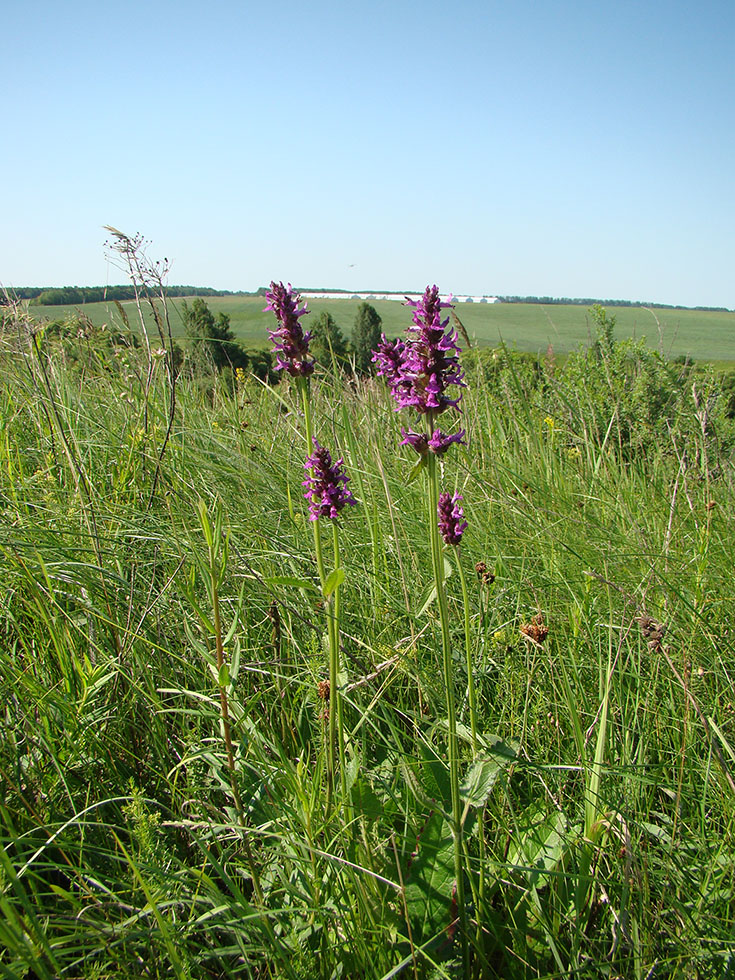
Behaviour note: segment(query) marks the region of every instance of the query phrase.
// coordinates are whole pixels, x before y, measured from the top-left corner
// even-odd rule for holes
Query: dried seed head
[[[521,625],[520,630],[523,635],[537,645],[541,645],[548,636],[549,630],[543,621],[543,615],[540,613],[531,618],[531,622]]]
[[[638,624],[644,637],[648,642],[648,646],[652,651],[657,652],[661,650],[662,645],[662,641],[666,628],[665,626],[656,622],[646,614],[642,614],[636,621]]]
[[[482,585],[492,585],[495,580],[495,574],[488,570],[486,563],[483,560],[476,563],[475,569],[478,579]]]
[[[321,700],[328,701],[330,696],[330,684],[329,680],[325,679],[318,682],[317,688],[317,692],[318,696]]]

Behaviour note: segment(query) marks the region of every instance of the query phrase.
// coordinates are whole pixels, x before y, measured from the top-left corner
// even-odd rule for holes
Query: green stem
[[[459,756],[457,732],[455,695],[448,608],[444,586],[443,556],[438,525],[438,506],[439,488],[436,456],[429,452],[428,457],[430,538],[436,591],[441,624],[444,680],[447,703],[447,719],[449,734],[448,750],[452,809],[452,825],[457,902],[464,969],[464,975],[469,977],[470,953],[467,938],[464,885],[464,864],[462,846],[462,814],[459,784]]]
[[[325,611],[327,618],[329,649],[329,700],[327,760],[327,810],[331,803],[336,765],[335,750],[336,733],[335,716],[335,706],[337,694],[337,659],[334,654],[334,618],[331,607],[331,597],[325,600]],[[299,377],[296,382],[301,395],[305,426],[305,433],[307,445],[307,456],[313,452],[313,429],[309,393],[309,384],[307,379]],[[325,568],[321,532],[321,521],[317,518],[312,524],[316,562],[321,588],[323,592],[327,577]]]
[[[343,798],[346,802],[347,793],[346,780],[343,703],[342,695],[339,683],[339,677],[341,670],[340,635],[340,587],[338,584],[330,598],[332,604],[330,621],[332,629],[330,636],[330,661],[333,665],[334,683],[333,688],[330,677],[330,709],[334,703],[336,708],[337,722],[337,738],[340,772],[340,782]],[[338,525],[336,520],[332,522],[333,540],[333,560],[335,569],[339,568],[341,563],[340,557]]]
[[[232,793],[241,830],[244,847],[256,898],[260,908],[264,908],[264,897],[250,842],[250,838],[246,827],[244,810],[238,786],[233,746],[232,741],[226,685],[222,683],[222,669],[225,663],[223,635],[219,595],[220,568],[218,564],[215,544],[213,540],[208,542],[210,582],[215,642],[215,646],[223,737],[225,742]]]

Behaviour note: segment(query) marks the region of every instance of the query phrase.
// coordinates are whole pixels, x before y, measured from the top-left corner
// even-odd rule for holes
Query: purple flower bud
[[[459,503],[462,497],[456,494],[452,497],[448,492],[444,492],[439,495],[438,508],[438,524],[440,532],[446,544],[455,546],[459,544],[465,529],[468,525],[464,518],[463,510]]]
[[[309,502],[309,520],[314,521],[321,517],[335,519],[346,504],[354,506],[356,502],[352,494],[345,486],[349,480],[343,469],[343,458],[338,459],[333,465],[329,451],[320,445],[314,437],[313,441],[314,453],[304,462],[307,477],[302,485],[307,488],[304,496]]]
[[[304,333],[299,322],[300,318],[309,313],[306,303],[299,309],[300,295],[294,294],[290,282],[285,288],[282,282],[278,283],[271,281],[270,289],[266,294],[267,304],[263,311],[273,311],[278,322],[278,327],[268,332],[273,345],[272,351],[277,354],[276,369],[285,370],[293,376],[307,377],[314,371],[314,360],[309,357],[309,341],[311,336],[309,332]]]

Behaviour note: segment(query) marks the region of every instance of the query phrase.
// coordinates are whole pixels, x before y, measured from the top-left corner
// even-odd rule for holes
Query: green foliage
[[[364,301],[358,308],[353,327],[351,340],[355,361],[355,368],[358,375],[366,375],[374,373],[375,367],[372,361],[372,353],[380,344],[382,329],[382,320],[374,306]]]
[[[173,436],[161,461],[160,491],[149,497],[167,419],[166,373],[155,367],[146,399],[147,354],[122,331],[98,330],[78,319],[38,328],[38,345],[14,350],[4,334],[0,399],[0,678],[0,975],[43,978],[186,977],[358,978],[456,976],[456,908],[444,722],[446,704],[436,603],[427,601],[432,575],[421,481],[406,482],[411,462],[399,447],[401,420],[374,387],[322,376],[310,384],[316,425],[338,436],[360,505],[342,521],[339,572],[320,590],[303,493],[303,447],[291,381],[271,390],[250,379],[229,388],[216,376],[205,393],[194,377],[179,378]],[[541,977],[719,977],[731,974],[735,932],[735,740],[732,552],[735,493],[728,381],[697,365],[670,362],[641,343],[616,339],[617,326],[598,313],[599,338],[562,363],[501,349],[469,353],[460,490],[469,523],[459,556],[469,579],[469,668],[458,573],[445,579],[456,662],[468,920],[477,975],[490,980]],[[326,803],[324,601],[340,571],[347,794]],[[477,687],[478,750],[468,733],[467,669]],[[231,728],[232,766],[222,734],[223,692]],[[541,611],[549,633],[536,641]]]
[[[316,362],[324,367],[331,368],[336,365],[339,369],[348,370],[350,365],[348,343],[339,326],[332,315],[325,311],[313,320],[308,326],[311,333],[310,351]]]
[[[683,426],[691,423],[692,389],[688,383],[690,367],[687,361],[669,363],[657,352],[646,346],[645,342],[630,339],[618,341],[615,336],[615,317],[608,317],[604,309],[598,306],[589,310],[598,329],[596,341],[588,348],[578,350],[569,356],[560,375],[553,404],[554,411],[566,420],[569,430],[580,440],[591,439],[598,447],[607,444],[615,447],[628,458],[639,451],[648,451],[653,445],[668,442]],[[711,430],[725,416],[725,406],[723,399],[714,399],[709,406],[708,421]],[[703,386],[709,390],[708,402],[711,386],[705,381]]]
[[[230,326],[230,317],[225,313],[219,312],[216,318],[202,298],[195,298],[190,306],[185,300],[182,304],[182,312],[187,338],[191,347],[193,360],[198,367],[220,370],[228,366],[232,371],[238,368],[248,369],[249,357],[236,341]]]

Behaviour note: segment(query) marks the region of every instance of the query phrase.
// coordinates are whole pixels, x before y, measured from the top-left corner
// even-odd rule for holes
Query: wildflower
[[[438,289],[435,285],[426,289],[424,295],[420,301],[407,300],[408,305],[414,307],[413,324],[409,329],[415,336],[406,346],[401,372],[401,379],[408,384],[407,391],[393,392],[401,407],[413,407],[421,414],[439,415],[449,407],[458,407],[461,395],[453,399],[445,393],[450,385],[465,387],[464,376],[458,360],[459,350],[456,331],[446,329],[450,319],[441,320],[441,309],[453,306],[448,302],[442,302],[439,297]]]
[[[448,492],[444,492],[439,495],[438,506],[438,526],[445,543],[456,546],[460,543],[464,531],[468,525],[464,518],[464,514],[459,502],[463,498],[456,494],[452,497]]]
[[[385,378],[394,396],[397,389],[406,388],[408,384],[400,378],[405,356],[406,344],[400,339],[389,341],[383,333],[380,342],[373,354],[372,361],[378,365],[377,374]]]
[[[401,429],[403,438],[400,445],[411,445],[419,455],[424,456],[430,451],[438,456],[443,455],[452,443],[464,444],[465,430],[461,429],[452,435],[445,435],[441,429],[435,429],[430,436],[424,433],[417,433]]]
[[[384,335],[372,359],[378,364],[378,374],[385,377],[398,409],[413,407],[420,414],[438,415],[450,407],[458,407],[461,396],[450,398],[446,391],[451,385],[465,387],[463,372],[459,364],[456,331],[446,329],[450,319],[441,320],[441,310],[453,304],[440,301],[437,286],[427,287],[420,301],[407,300],[407,304],[414,307],[413,323],[408,330],[414,335],[406,341],[387,341]]]
[[[356,502],[352,494],[345,486],[349,480],[343,469],[343,458],[338,459],[333,465],[330,452],[313,439],[314,453],[306,459],[307,478],[302,485],[307,488],[304,496],[309,502],[309,520],[314,521],[321,517],[335,519],[346,504],[354,506]]]
[[[300,295],[294,294],[290,282],[285,288],[282,282],[278,283],[271,281],[270,289],[266,294],[267,304],[263,311],[273,311],[280,326],[268,332],[274,345],[273,352],[277,354],[276,369],[283,369],[293,376],[307,377],[314,371],[314,362],[309,356],[309,341],[311,336],[309,332],[304,333],[299,322],[300,318],[309,313],[306,304],[299,308]]]

